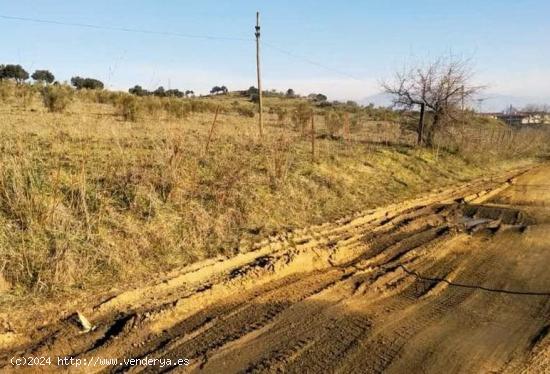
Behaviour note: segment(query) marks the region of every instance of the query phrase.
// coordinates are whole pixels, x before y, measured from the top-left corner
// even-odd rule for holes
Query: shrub
[[[181,100],[175,99],[166,99],[163,104],[165,110],[169,116],[178,119],[184,118],[190,113],[191,109],[191,105]]]
[[[275,113],[276,113],[278,118],[278,122],[283,125],[288,115],[288,113],[287,109],[279,107],[276,107],[275,109]]]
[[[46,108],[51,112],[63,112],[72,100],[73,92],[71,88],[67,86],[61,85],[55,85],[53,86],[47,86],[42,88],[41,93],[43,102]]]
[[[252,118],[255,116],[255,112],[253,107],[246,106],[242,106],[238,105],[240,106],[236,106],[236,111],[239,115]]]
[[[130,121],[135,122],[138,118],[140,108],[138,100],[136,97],[129,95],[125,95],[120,97],[117,103],[117,110],[118,114],[122,116],[125,121]]]
[[[212,112],[212,113],[216,111],[217,106],[215,103],[211,102],[207,102],[203,100],[191,100],[190,102],[189,100],[190,110],[191,112],[195,113]]]
[[[16,97],[19,99],[19,102],[22,107],[26,108],[31,105],[32,102],[36,92],[36,90],[34,86],[25,84],[17,84],[14,88],[14,92]]]
[[[13,83],[5,81],[0,81],[0,101],[5,102],[7,102],[9,98],[13,96],[14,94],[14,90]]]
[[[277,139],[275,139],[268,144],[267,151],[267,168],[271,190],[276,190],[284,185],[287,179],[289,173],[292,156],[292,150],[291,143],[288,137],[282,136]]]
[[[330,110],[325,113],[325,122],[326,128],[329,134],[334,137],[342,129],[343,125],[343,121],[344,121],[342,112],[338,112],[333,110]]]
[[[98,91],[94,91],[94,97],[96,102],[102,104],[107,104],[118,105],[119,99],[119,94],[115,92],[100,90]]]
[[[301,131],[304,136],[306,134],[309,122],[312,112],[310,106],[306,103],[302,102],[297,105],[294,110],[292,114],[292,121],[294,125],[295,129]]]
[[[142,104],[143,108],[148,115],[150,116],[154,116],[158,115],[162,108],[162,104],[161,100],[157,97],[151,96],[149,96],[142,99]]]

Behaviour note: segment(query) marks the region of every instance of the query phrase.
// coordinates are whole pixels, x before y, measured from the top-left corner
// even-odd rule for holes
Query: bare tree
[[[479,86],[474,86],[471,82],[473,75],[471,65],[469,60],[459,58],[452,56],[438,59],[432,63],[427,65],[404,70],[395,74],[394,81],[383,83],[384,91],[393,96],[394,106],[411,110],[416,107],[420,107],[420,118],[418,128],[418,145],[424,143],[429,146],[433,146],[435,133],[445,125],[456,119],[458,114],[464,110],[464,103],[483,88]],[[430,126],[424,126],[425,111],[432,112],[432,120]]]

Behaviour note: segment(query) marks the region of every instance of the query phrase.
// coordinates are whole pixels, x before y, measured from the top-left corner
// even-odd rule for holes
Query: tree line
[[[0,65],[0,80],[13,80],[20,84],[31,78],[37,83],[46,84],[60,84],[55,79],[55,75],[48,70],[36,70],[31,76],[20,64],[8,64],[6,65]],[[195,96],[195,92],[191,90],[167,89],[161,86],[154,90],[150,91],[139,85],[136,85],[127,91],[133,95],[142,97],[146,96],[169,97],[186,98]],[[104,89],[104,83],[98,79],[86,77],[75,76],[70,79],[70,84],[78,90],[82,89],[99,90]],[[279,92],[275,90],[267,91],[262,92],[264,96],[277,96],[291,98],[301,97],[291,88],[284,92]],[[214,86],[210,91],[210,95],[225,95],[229,93],[229,89],[224,85],[220,86]],[[253,101],[257,101],[258,97],[258,89],[252,86],[247,90],[239,92],[243,95],[248,96]],[[326,103],[327,99],[326,95],[318,93],[319,94],[309,94],[307,98],[318,103]]]
[[[0,81],[5,80],[12,80],[20,84],[25,82],[30,78],[38,83],[45,84],[60,84],[55,79],[54,74],[48,70],[36,70],[31,76],[20,64],[0,64]],[[141,86],[137,85],[129,89],[129,93],[139,96],[179,97],[187,97],[194,96],[194,91],[191,90],[181,91],[177,89],[171,89],[165,90],[162,86],[153,91],[144,90]],[[70,84],[78,90],[84,89],[97,90],[101,90],[105,87],[103,82],[97,79],[88,77],[75,76],[70,79]],[[210,93],[227,93],[228,89],[224,86],[220,87],[216,86]]]
[[[154,90],[155,91],[150,91],[143,88],[139,85],[134,86],[127,91],[131,94],[142,97],[146,96],[169,97],[176,97],[180,98],[189,97],[194,97],[194,91],[190,90],[184,90],[184,91],[177,89],[170,89],[166,90],[161,86]]]
[[[55,75],[48,70],[35,70],[31,76],[20,64],[8,64],[0,66],[0,81],[5,80],[13,80],[20,84],[31,78],[36,82],[46,84],[59,84],[59,82],[55,81]],[[103,89],[104,85],[102,81],[92,78],[83,78],[79,76],[71,77],[71,85],[78,89]]]

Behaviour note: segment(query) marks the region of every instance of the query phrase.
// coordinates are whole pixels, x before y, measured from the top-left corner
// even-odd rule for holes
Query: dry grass
[[[0,106],[0,273],[12,287],[11,295],[60,293],[132,281],[208,257],[246,250],[248,244],[274,232],[330,220],[352,212],[413,196],[419,192],[473,178],[487,171],[487,167],[442,150],[416,149],[408,145],[415,135],[396,123],[372,121],[364,114],[352,113],[350,142],[323,134],[337,135],[338,127],[325,127],[322,113],[318,113],[317,162],[311,163],[309,139],[303,137],[300,117],[307,110],[302,106],[296,115],[296,101],[286,100],[284,110],[297,120],[294,125],[277,111],[267,117],[267,136],[262,143],[256,140],[257,127],[248,102],[231,99],[172,101],[154,98],[128,99],[122,94],[83,92],[61,113],[51,113],[44,108],[37,95],[23,106],[18,96],[7,93]],[[218,104],[223,107],[207,154],[204,150],[213,116],[212,111]],[[511,164],[499,162],[491,165],[492,170],[503,169]],[[277,98],[267,104],[275,107]]]

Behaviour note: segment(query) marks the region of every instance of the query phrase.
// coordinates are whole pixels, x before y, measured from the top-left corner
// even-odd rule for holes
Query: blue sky
[[[479,83],[488,84],[491,93],[550,99],[550,1],[546,0],[435,0],[289,1],[202,0],[198,1],[153,0],[37,1],[20,0],[16,1],[0,1],[0,16],[12,16],[117,27],[135,28],[167,32],[244,38],[250,41],[208,40],[103,30],[0,19],[1,48],[0,63],[20,63],[29,70],[48,68],[62,81],[76,75],[98,77],[111,88],[126,89],[135,83],[150,88],[160,86],[205,92],[215,85],[225,85],[232,89],[246,88],[255,84],[255,52],[252,40],[256,9],[261,11],[264,41],[331,68],[326,69],[280,52],[265,45],[263,49],[263,68],[266,88],[285,89],[291,87],[302,93],[323,92],[333,99],[361,99],[379,91],[379,82],[404,65],[430,59],[450,52],[472,58]]]

